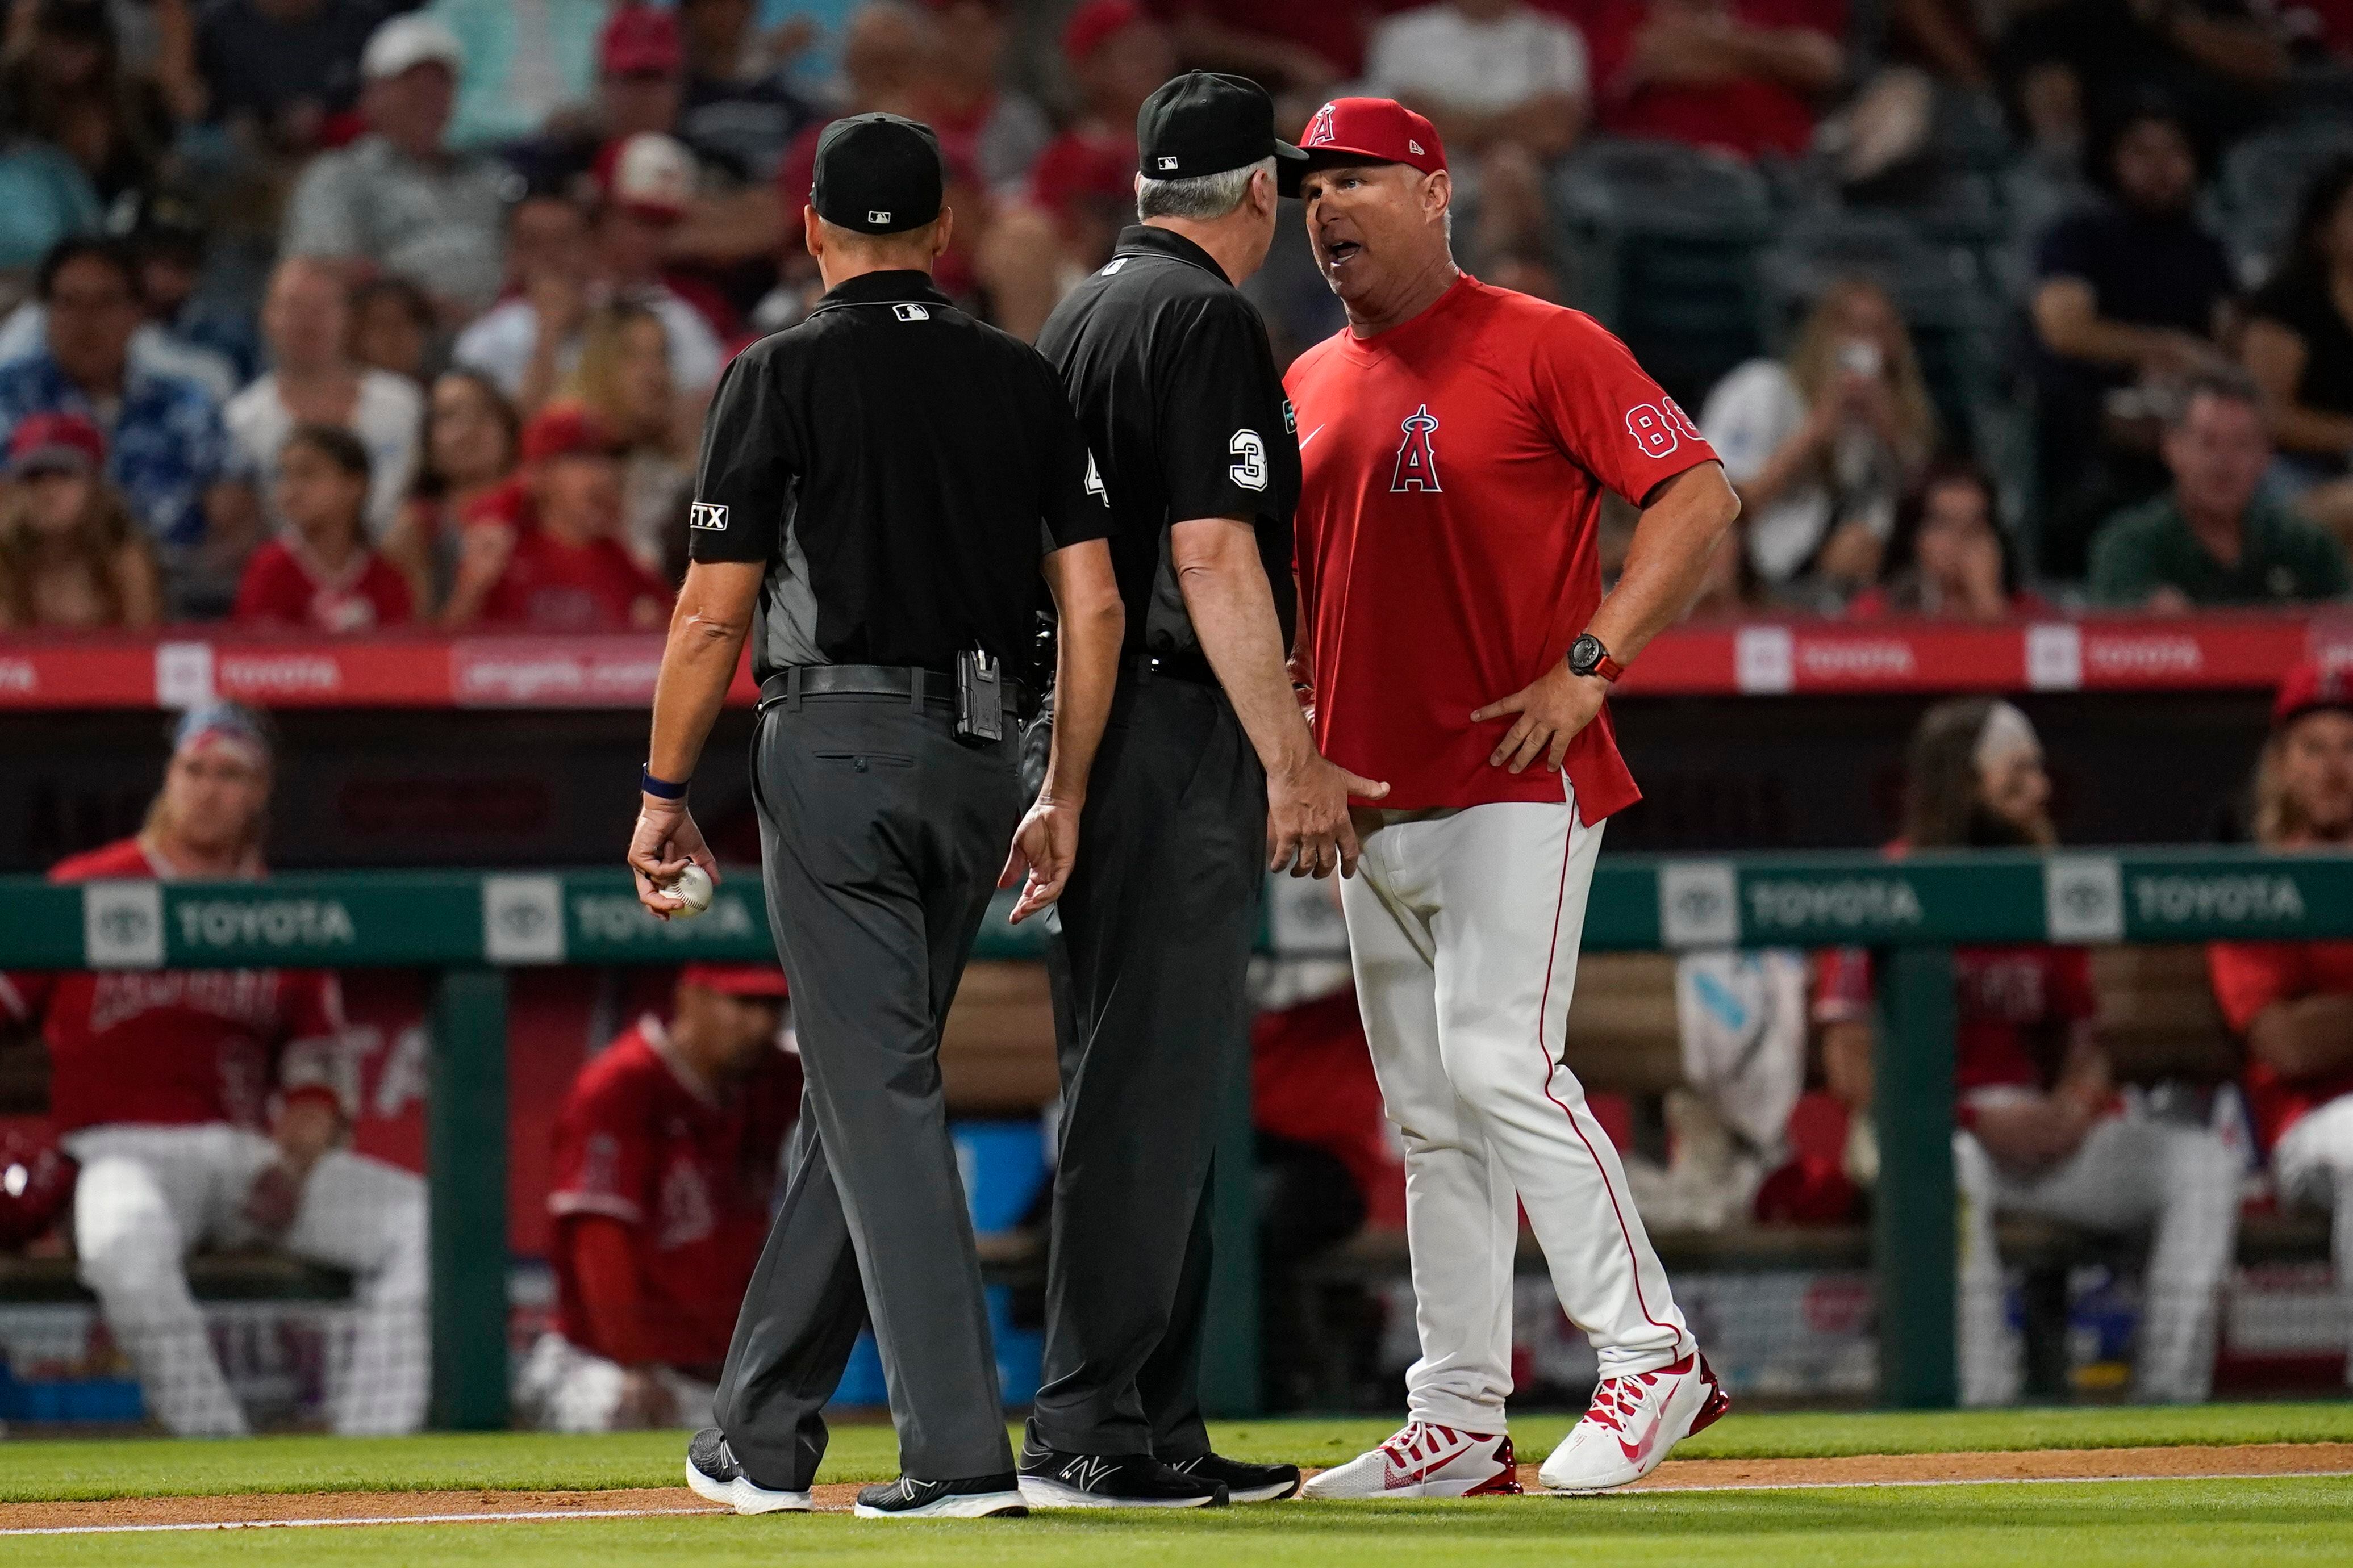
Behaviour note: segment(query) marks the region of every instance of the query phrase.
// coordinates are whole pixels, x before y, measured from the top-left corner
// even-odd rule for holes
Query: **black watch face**
[[[1572,645],[1567,657],[1567,663],[1573,673],[1582,676],[1588,675],[1596,668],[1605,651],[1599,639],[1588,634],[1579,636]]]

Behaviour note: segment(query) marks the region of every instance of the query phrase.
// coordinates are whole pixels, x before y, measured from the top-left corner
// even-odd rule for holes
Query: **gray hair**
[[[1211,174],[1168,181],[1142,178],[1137,190],[1136,211],[1140,220],[1162,217],[1207,221],[1223,217],[1239,208],[1246,198],[1252,174],[1263,170],[1272,178],[1276,160],[1271,155],[1253,163]]]

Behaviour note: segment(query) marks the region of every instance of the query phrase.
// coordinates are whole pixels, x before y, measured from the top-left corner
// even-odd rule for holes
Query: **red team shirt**
[[[2209,947],[2210,973],[2218,1005],[2231,1028],[2243,1037],[2256,1016],[2271,1005],[2316,994],[2353,994],[2353,942],[2217,942]],[[2353,1069],[2301,1079],[2287,1079],[2250,1054],[2244,1072],[2244,1086],[2258,1134],[2267,1151],[2304,1114],[2333,1100],[2353,1094]]]
[[[2039,945],[1957,949],[1954,954],[1957,1006],[1956,1082],[1962,1124],[1971,1121],[1971,1096],[1982,1091],[2017,1089],[2043,1093],[2055,1083],[2075,1026],[2096,1017],[2097,1006],[2087,951],[2082,948]],[[1817,959],[1817,1023],[1841,1022],[1871,1016],[1873,985],[1870,954],[1860,948],[1826,951]]]
[[[603,537],[578,545],[559,539],[539,525],[535,503],[522,481],[516,478],[482,498],[470,511],[468,523],[501,525],[515,530],[515,545],[502,574],[483,601],[482,623],[547,632],[590,632],[644,629],[650,622],[638,616],[641,604],[666,613],[672,598],[670,585],[640,565],[619,542]]]
[[[342,573],[327,574],[296,539],[272,539],[257,551],[240,578],[233,615],[237,623],[280,625],[333,634],[345,634],[405,624],[412,618],[411,594],[401,574],[373,551],[363,551]]]
[[[271,1090],[338,1094],[344,1017],[339,984],[331,972],[248,969],[228,971],[122,971],[0,974],[0,1014],[40,1025],[51,1062],[51,1122],[60,1134],[93,1125],[128,1123],[182,1125],[224,1122],[259,1130],[266,1123]],[[49,873],[52,882],[169,879],[171,869],[153,861],[134,837],[66,859]]]
[[[660,1363],[712,1374],[724,1358],[742,1298],[766,1237],[782,1142],[795,1117],[801,1083],[797,1061],[779,1050],[723,1098],[689,1080],[661,1051],[667,1034],[660,1021],[649,1016],[598,1053],[576,1079],[557,1118],[550,1209],[557,1223],[554,1264],[558,1284],[558,1331],[575,1345],[611,1357],[614,1348],[600,1343],[583,1297],[572,1219],[596,1215],[621,1222],[633,1232],[643,1319],[640,1342]]]
[[[1304,481],[1294,524],[1301,593],[1300,652],[1314,686],[1317,744],[1337,764],[1392,785],[1385,807],[1420,809],[1562,799],[1562,781],[1539,763],[1516,775],[1486,762],[1510,721],[1472,725],[1470,713],[1527,685],[1563,658],[1601,602],[1597,521],[1605,487],[1639,504],[1662,482],[1716,455],[1617,339],[1588,316],[1463,277],[1419,317],[1366,340],[1344,331],[1302,354],[1284,379],[1295,409]],[[1640,799],[1606,708],[1570,742],[1565,763],[1581,818],[1594,824]]]

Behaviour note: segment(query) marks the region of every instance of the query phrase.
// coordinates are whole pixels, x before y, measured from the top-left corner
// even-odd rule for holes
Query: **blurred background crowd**
[[[1287,126],[1345,89],[1397,96],[1432,116],[1452,151],[1465,266],[1489,280],[1591,310],[1624,336],[1723,452],[1747,509],[1699,609],[1989,619],[2084,605],[2149,609],[2336,599],[2353,585],[2353,6],[2331,0],[11,0],[0,57],[1,632],[222,618],[334,633],[396,625],[624,630],[659,623],[675,577],[700,409],[730,353],[802,314],[818,287],[797,233],[818,132],[836,113],[887,108],[937,126],[951,164],[958,229],[941,281],[983,316],[1027,337],[1128,218],[1137,105],[1180,68],[1241,70],[1277,90]],[[1340,321],[1291,223],[1253,285],[1282,362]]]

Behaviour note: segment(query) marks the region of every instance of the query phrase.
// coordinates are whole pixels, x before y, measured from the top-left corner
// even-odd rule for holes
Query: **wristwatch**
[[[1567,666],[1573,674],[1582,677],[1598,676],[1607,681],[1615,682],[1623,672],[1623,668],[1610,654],[1600,639],[1589,633],[1584,633],[1574,641],[1567,656]]]

